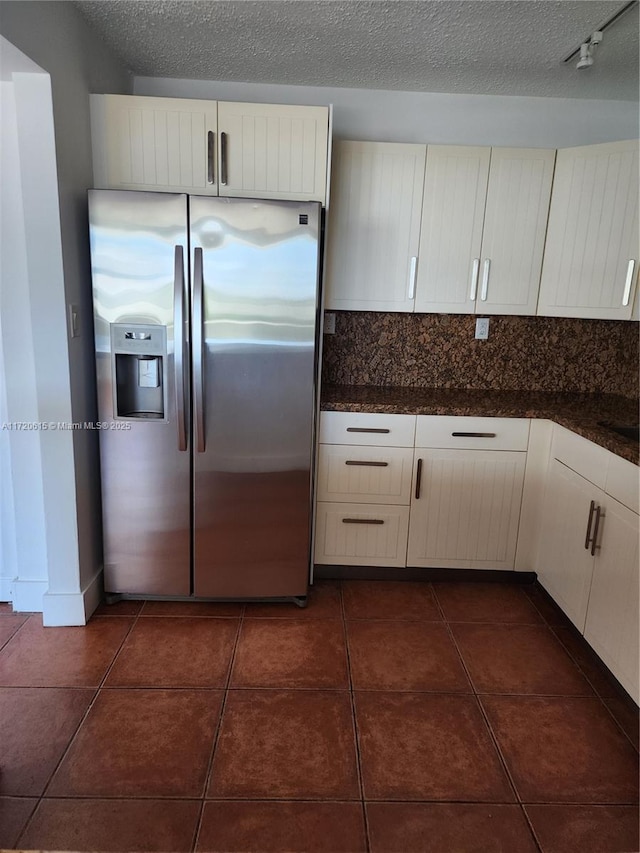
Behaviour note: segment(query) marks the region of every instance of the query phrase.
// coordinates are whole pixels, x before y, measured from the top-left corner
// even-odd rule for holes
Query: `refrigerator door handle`
[[[202,248],[196,248],[194,254],[193,324],[192,335],[193,357],[193,382],[195,409],[196,450],[200,453],[205,451],[204,394],[203,358],[204,354],[203,341],[203,261]]]
[[[178,451],[187,451],[185,397],[184,368],[184,338],[185,334],[184,311],[184,266],[183,247],[176,244],[174,255],[174,358],[175,380],[175,391],[178,437]]]

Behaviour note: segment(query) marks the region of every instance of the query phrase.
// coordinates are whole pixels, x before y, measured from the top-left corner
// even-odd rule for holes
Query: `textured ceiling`
[[[86,0],[74,4],[135,75],[266,83],[437,92],[636,100],[638,96],[638,4],[606,30],[603,43],[595,51],[595,64],[587,70],[576,71],[574,62],[564,64],[562,60],[600,25],[625,4],[620,1],[527,0],[293,0],[210,0],[206,3],[183,0]]]

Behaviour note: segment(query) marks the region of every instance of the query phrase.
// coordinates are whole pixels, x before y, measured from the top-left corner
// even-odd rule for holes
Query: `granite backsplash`
[[[638,325],[633,322],[534,317],[491,316],[488,341],[475,340],[475,315],[419,314],[336,311],[336,333],[324,336],[323,363],[323,382],[342,385],[410,386],[416,387],[606,393],[638,398],[639,390],[639,346]]]

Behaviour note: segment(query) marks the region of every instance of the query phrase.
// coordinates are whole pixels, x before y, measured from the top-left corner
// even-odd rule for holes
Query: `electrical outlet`
[[[484,340],[488,339],[489,335],[489,318],[477,318],[476,322],[475,335],[475,339]]]
[[[324,323],[323,330],[324,334],[335,334],[336,317],[335,313],[331,312],[324,313]]]

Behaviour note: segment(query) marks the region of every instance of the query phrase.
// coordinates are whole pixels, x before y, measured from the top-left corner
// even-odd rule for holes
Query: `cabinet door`
[[[537,562],[538,579],[579,630],[583,633],[591,584],[594,558],[585,546],[587,527],[592,517],[590,511],[591,501],[600,506],[603,498],[603,492],[556,459],[552,459],[548,470],[541,526],[541,539]]]
[[[526,453],[506,451],[443,450],[416,448],[407,565],[422,567],[513,569],[526,459]],[[422,460],[419,485],[417,481],[419,460]]]
[[[327,158],[329,112],[327,107],[318,107],[218,102],[218,121],[220,136],[218,155],[221,196],[271,198],[325,202],[326,192]]]
[[[326,564],[398,567],[405,567],[409,508],[404,506],[374,506],[362,504],[318,502],[316,513],[315,544],[315,564]]]
[[[482,255],[476,313],[526,315],[535,315],[537,303],[556,151],[539,149],[492,148],[482,244]]]
[[[427,150],[420,243],[420,261],[418,269],[415,311],[424,312],[474,313],[479,271],[484,215],[491,149],[487,147],[453,146],[429,146]]]
[[[325,308],[333,309],[413,312],[425,162],[426,146],[361,142],[338,142],[334,145],[332,161],[331,215],[328,230],[327,290]]]
[[[217,103],[213,101],[113,95],[91,95],[91,108],[94,167],[94,183],[97,188],[164,191],[182,191],[216,196],[218,192],[215,158],[217,119]]]
[[[638,141],[628,141],[560,150],[558,154],[543,266],[538,315],[612,319],[627,319],[631,318],[638,272]]]
[[[638,516],[630,510],[606,495],[605,515],[602,520],[586,618],[585,637],[637,703],[640,699],[638,678],[639,666],[639,633],[638,610],[639,589]]]

